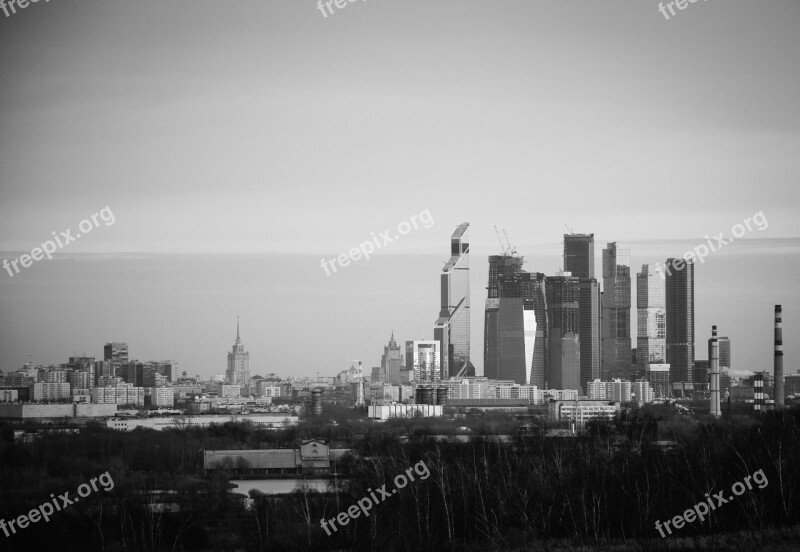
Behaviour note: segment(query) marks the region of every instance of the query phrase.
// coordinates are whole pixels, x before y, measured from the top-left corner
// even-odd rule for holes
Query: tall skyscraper
[[[600,377],[601,356],[600,297],[599,284],[595,278],[594,265],[594,234],[564,234],[564,262],[565,272],[579,279],[579,309],[580,361],[581,362],[580,377],[581,388],[585,394],[587,382],[591,382]]]
[[[674,382],[693,382],[693,368],[695,355],[694,306],[694,262],[671,258],[667,262],[665,269],[666,273],[665,285],[666,295],[666,350],[667,362],[670,366],[670,380]]]
[[[435,340],[415,340],[413,343],[413,354],[412,352],[414,375],[414,380],[418,383],[435,383],[441,381],[441,354],[440,343]]]
[[[666,307],[665,286],[663,268],[658,264],[643,264],[641,271],[637,276],[637,362],[642,366],[649,364],[662,364],[666,362]]]
[[[547,387],[559,389],[583,389],[589,380],[581,383],[581,356],[579,307],[581,294],[580,279],[564,273],[547,277],[546,284],[548,335],[548,364]]]
[[[603,251],[603,283],[601,324],[602,328],[602,361],[601,372],[603,381],[618,378],[626,380],[631,379],[631,344],[630,321],[631,293],[630,255],[628,248],[618,247],[616,242],[610,242]]]
[[[451,237],[450,258],[441,271],[441,306],[439,316],[434,326],[434,340],[440,342],[442,378],[454,376],[475,376],[475,369],[470,359],[470,297],[469,274],[469,223],[461,223]]]
[[[594,234],[564,234],[564,272],[570,272],[572,276],[584,279],[595,278],[594,267]]]
[[[394,385],[400,384],[400,371],[403,363],[401,347],[395,341],[393,331],[388,345],[384,347],[384,352],[381,358],[381,368],[385,377],[385,382]]]
[[[529,310],[524,308],[522,279],[529,279],[522,270],[523,257],[510,255],[489,256],[488,294],[485,309],[484,348],[484,376],[493,379],[512,380],[520,384],[529,384],[533,365],[536,333],[536,316],[533,297],[529,303]]]
[[[228,353],[227,360],[227,365],[226,378],[229,384],[234,385],[239,385],[243,393],[241,394],[247,394],[250,380],[249,357],[249,353],[245,351],[240,339],[239,324],[239,320],[237,316],[237,336],[231,352]]]
[[[548,360],[546,356],[547,330],[546,276],[542,273],[530,273],[522,271],[523,316],[532,310],[536,323],[534,335],[532,361],[529,384],[544,388],[546,381]],[[531,343],[528,337],[526,337],[526,347],[529,347]],[[530,332],[531,327],[529,323],[526,330]]]

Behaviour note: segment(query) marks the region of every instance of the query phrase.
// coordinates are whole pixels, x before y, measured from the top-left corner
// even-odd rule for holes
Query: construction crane
[[[357,359],[346,359],[347,361],[352,362],[358,362],[358,384],[357,397],[355,407],[363,407],[365,404],[364,397],[363,376],[362,361]]]
[[[516,255],[517,251],[515,247],[511,245],[507,232],[503,228],[503,235],[505,239],[505,245],[501,237],[500,232],[496,225],[493,225],[504,256]]]
[[[574,230],[566,224],[565,225],[565,226],[569,232],[570,235],[574,235]]]

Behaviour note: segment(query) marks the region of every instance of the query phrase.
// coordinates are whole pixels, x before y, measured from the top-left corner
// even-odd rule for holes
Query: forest
[[[297,550],[591,550],[688,549],[717,546],[738,550],[768,544],[770,549],[793,550],[800,535],[800,407],[783,411],[694,420],[664,409],[648,408],[627,413],[612,423],[593,423],[586,434],[569,438],[516,435],[519,420],[507,415],[468,416],[456,421],[416,419],[376,423],[345,413],[330,412],[321,420],[307,419],[288,431],[267,431],[240,424],[158,431],[117,432],[92,423],[75,433],[44,432],[28,443],[14,442],[11,425],[0,426],[0,519],[10,520],[29,511],[55,494],[72,491],[91,478],[108,470],[115,483],[113,491],[98,493],[8,537],[0,533],[6,550],[50,550],[56,542],[61,550],[163,551],[182,550],[270,551]],[[345,484],[322,494],[302,484],[288,495],[234,494],[225,472],[206,478],[201,467],[203,449],[294,447],[300,440],[314,437],[358,451],[340,464]],[[675,517],[709,495],[723,490],[761,469],[769,484],[748,490],[708,516],[662,538],[654,524]],[[423,460],[431,477],[413,482],[330,536],[319,526],[384,484],[391,489],[394,477]],[[468,442],[446,442],[432,438],[467,426],[474,437]],[[513,433],[513,443],[497,443],[486,436]],[[675,444],[667,449],[658,444],[666,438]]]

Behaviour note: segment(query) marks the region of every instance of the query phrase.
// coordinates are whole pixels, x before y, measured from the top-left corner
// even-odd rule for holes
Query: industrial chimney
[[[720,397],[720,380],[719,357],[719,346],[717,336],[717,326],[713,324],[712,329],[711,348],[710,369],[709,373],[710,377],[710,414],[717,417],[721,416]]]
[[[779,409],[784,407],[784,379],[783,360],[782,337],[782,309],[781,305],[775,305],[774,316],[774,399],[775,409]]]

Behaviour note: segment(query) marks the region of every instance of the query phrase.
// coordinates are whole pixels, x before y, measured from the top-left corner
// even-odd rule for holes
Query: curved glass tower
[[[441,272],[441,307],[439,316],[434,326],[434,340],[440,342],[441,366],[441,379],[458,376],[475,376],[475,370],[470,360],[470,301],[469,278],[469,223],[461,223],[451,237],[451,256]]]

